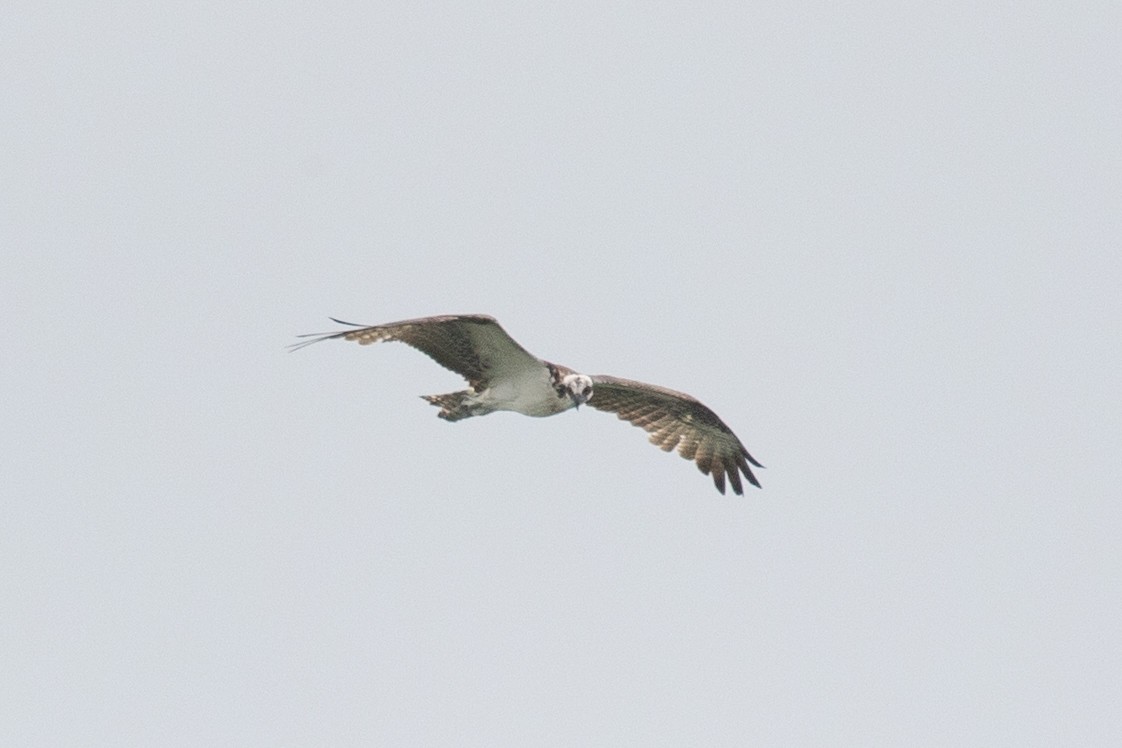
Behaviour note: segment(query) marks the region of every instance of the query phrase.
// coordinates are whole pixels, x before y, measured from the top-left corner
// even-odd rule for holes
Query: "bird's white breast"
[[[557,414],[573,407],[572,401],[567,397],[559,397],[552,384],[547,370],[543,368],[538,370],[529,371],[516,377],[502,379],[494,382],[490,388],[481,394],[480,401],[491,409],[514,411],[528,416],[543,417]]]

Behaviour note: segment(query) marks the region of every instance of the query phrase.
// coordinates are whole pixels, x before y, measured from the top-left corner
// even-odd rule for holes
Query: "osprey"
[[[726,424],[710,409],[690,395],[654,385],[606,375],[586,375],[535,357],[510,337],[494,318],[484,315],[443,315],[369,326],[329,319],[357,329],[300,335],[305,340],[289,346],[293,351],[327,339],[345,339],[367,345],[383,341],[401,341],[423,352],[444,367],[465,377],[469,390],[421,397],[441,409],[437,416],[450,422],[503,410],[539,417],[552,416],[583,404],[612,413],[650,433],[650,442],[667,452],[676,449],[684,459],[693,460],[703,474],[711,474],[716,488],[724,495],[727,477],[735,494],[743,495],[741,473],[754,486],[761,487],[748,464],[761,467]]]

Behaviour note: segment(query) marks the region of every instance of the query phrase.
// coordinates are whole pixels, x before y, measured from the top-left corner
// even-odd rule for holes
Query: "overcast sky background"
[[[1116,745],[1122,743],[1122,466],[1122,10],[1110,3],[672,4],[207,3],[17,3],[0,27],[0,220],[3,404],[0,431],[0,743],[8,745]],[[324,343],[290,355],[294,334],[332,329],[327,314],[368,324],[458,311],[494,314],[529,351],[579,370],[639,379],[690,392],[717,411],[762,463],[763,490],[722,497],[692,465],[647,445],[644,433],[592,409],[540,421],[505,413],[448,425],[416,395],[460,390],[461,380],[407,347]]]

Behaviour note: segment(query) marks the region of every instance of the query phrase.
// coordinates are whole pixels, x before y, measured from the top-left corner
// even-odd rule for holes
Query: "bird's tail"
[[[475,415],[467,401],[472,392],[468,391],[461,391],[452,393],[436,395],[422,395],[422,399],[440,408],[438,417],[448,421],[457,421]]]

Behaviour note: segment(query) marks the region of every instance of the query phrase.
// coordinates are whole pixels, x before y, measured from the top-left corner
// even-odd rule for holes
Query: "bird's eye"
[[[586,397],[591,393],[592,389],[591,387],[584,387],[581,394]]]

